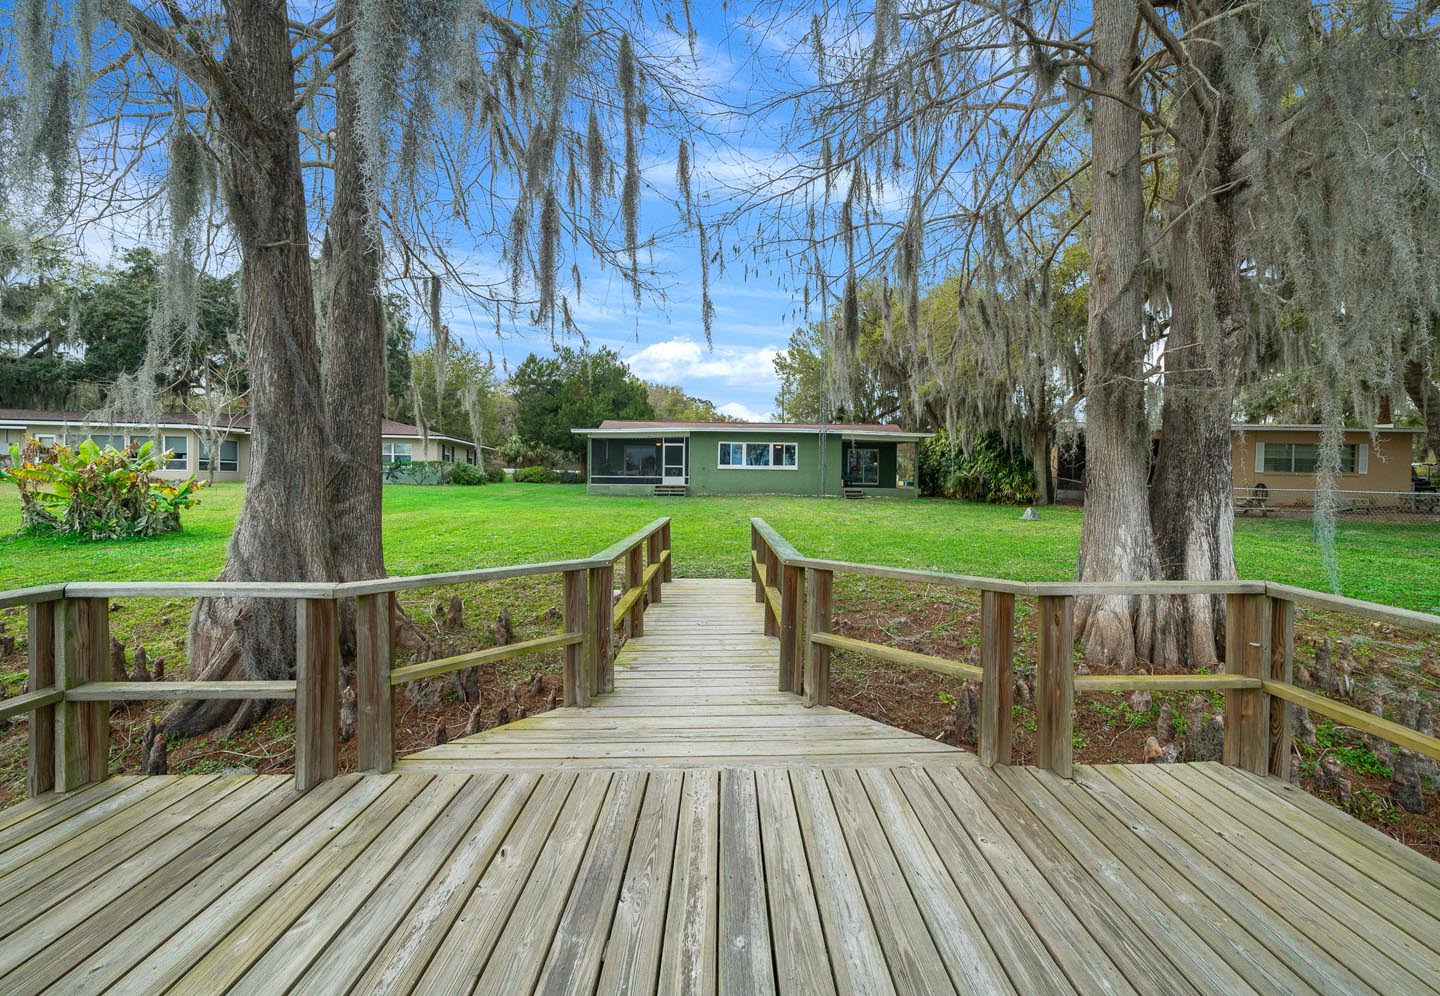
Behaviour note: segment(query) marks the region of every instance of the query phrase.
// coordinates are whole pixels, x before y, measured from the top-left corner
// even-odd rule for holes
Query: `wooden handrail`
[[[812,642],[836,649],[848,651],[966,679],[981,678],[982,670],[979,666],[848,637],[826,632],[811,634]]]
[[[296,702],[296,784],[303,791],[334,775],[338,764],[340,657],[337,599],[355,599],[357,723],[360,767],[385,772],[394,765],[392,687],[489,662],[555,649],[565,650],[565,704],[586,707],[591,693],[611,689],[614,624],[624,622],[630,635],[642,635],[645,603],[661,601],[663,584],[672,578],[671,519],[664,516],[590,557],[342,583],[261,581],[79,582],[34,586],[0,593],[0,608],[25,605],[29,613],[29,679],[34,691],[0,702],[0,720],[30,712],[27,789],[32,796],[57,788],[65,792],[108,775],[109,702],[202,699],[278,699]],[[296,602],[296,679],[292,681],[197,681],[137,682],[108,680],[108,599],[119,597],[214,597],[284,599]],[[390,635],[399,591],[554,574],[565,576],[565,632],[507,645],[392,669]],[[611,614],[614,563],[625,559],[627,592]]]
[[[1440,739],[1422,734],[1408,727],[1347,704],[1338,702],[1290,683],[1266,680],[1262,684],[1264,691],[1312,712],[1318,713],[1346,726],[1431,758],[1440,760]]]
[[[423,679],[431,678],[481,664],[564,647],[582,642],[584,635],[578,631],[537,638],[464,654],[423,662],[391,670],[390,681],[392,686]]]
[[[595,554],[585,566],[593,566],[603,563],[612,563],[622,557],[633,547],[646,541],[651,534],[661,530],[671,522],[671,517],[660,517],[644,527]]]
[[[293,680],[262,680],[258,681],[192,681],[130,682],[90,681],[67,690],[63,694],[64,700],[72,702],[103,702],[256,699],[295,700],[297,682]]]
[[[64,700],[66,696],[64,690],[48,687],[2,700],[0,700],[0,722],[5,720],[53,705]]]
[[[1036,685],[1037,763],[1068,777],[1071,764],[1074,692],[1222,690],[1226,697],[1226,762],[1260,773],[1288,775],[1290,737],[1284,702],[1297,705],[1421,754],[1440,760],[1440,740],[1293,685],[1293,605],[1343,613],[1431,633],[1440,633],[1440,616],[1267,581],[1027,582],[804,557],[760,517],[752,518],[751,570],[758,601],[764,602],[767,634],[783,603],[783,588],[772,594],[775,564],[804,574],[811,601],[800,640],[806,661],[805,673],[807,704],[827,704],[830,649],[840,649],[966,678],[982,677],[981,759],[986,765],[1009,762],[1009,719],[1014,595],[1038,598],[1044,619]],[[1227,596],[1227,672],[1219,674],[1149,674],[1075,675],[1073,664],[1073,602],[1079,596],[1112,595]],[[834,574],[855,574],[980,591],[983,595],[985,623],[981,667],[842,636],[829,631],[831,580]],[[780,688],[787,691],[787,673],[782,665]]]

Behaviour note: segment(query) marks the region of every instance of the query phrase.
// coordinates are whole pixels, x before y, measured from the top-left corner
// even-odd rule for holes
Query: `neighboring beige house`
[[[7,462],[10,443],[21,444],[27,435],[44,443],[63,442],[74,445],[90,437],[99,445],[120,448],[133,441],[158,438],[160,448],[174,452],[174,457],[159,474],[166,478],[210,477],[212,456],[204,442],[198,418],[189,412],[164,413],[156,423],[144,421],[91,422],[86,413],[11,409],[0,409],[0,460]],[[478,463],[479,448],[473,441],[431,433],[427,441],[418,427],[386,419],[382,424],[382,462],[432,461]],[[250,463],[250,436],[248,416],[231,417],[213,455],[215,481],[245,481]]]
[[[1238,494],[1264,487],[1270,505],[1310,505],[1313,501],[1322,427],[1313,425],[1261,425],[1234,425],[1231,444],[1233,481]],[[1399,503],[1398,496],[1412,492],[1412,466],[1414,438],[1424,429],[1383,426],[1344,431],[1341,474],[1335,478],[1336,489],[1342,492],[1374,492],[1375,504]]]
[[[1313,504],[1323,426],[1272,424],[1235,424],[1231,430],[1232,479],[1238,509],[1252,510],[1281,506],[1308,507]],[[1358,506],[1415,506],[1417,485],[1412,477],[1413,441],[1424,429],[1381,426],[1343,430],[1342,472],[1335,480],[1336,488]],[[1051,465],[1063,500],[1083,500],[1085,465],[1083,429],[1062,445],[1058,443],[1052,448]],[[1158,447],[1159,433],[1154,434],[1153,445]]]

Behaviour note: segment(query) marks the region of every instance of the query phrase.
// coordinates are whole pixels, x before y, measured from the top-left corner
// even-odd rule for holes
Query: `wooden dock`
[[[981,765],[973,755],[775,690],[779,641],[765,635],[749,582],[675,580],[645,614],[644,631],[615,654],[614,692],[596,695],[590,708],[557,710],[402,759],[391,774],[340,775],[303,793],[285,776],[113,777],[67,794],[49,793],[0,813],[0,992],[223,993],[1052,993],[1425,993],[1440,983],[1440,866],[1279,780],[1220,764],[1076,767],[1073,781],[1039,769]]]

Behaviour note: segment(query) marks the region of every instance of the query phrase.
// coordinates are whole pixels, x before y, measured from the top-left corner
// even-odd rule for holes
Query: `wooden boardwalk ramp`
[[[749,583],[675,580],[645,616],[646,632],[617,655],[615,690],[586,710],[564,709],[410,756],[392,774],[342,775],[301,794],[284,776],[115,777],[67,795],[50,793],[0,813],[0,992],[845,994],[1052,993],[1423,993],[1440,983],[1440,866],[1281,781],[1218,765],[1078,766],[1074,781],[1032,768],[981,766],[973,756],[834,709],[804,709],[796,696],[775,691],[776,641],[763,636]]]

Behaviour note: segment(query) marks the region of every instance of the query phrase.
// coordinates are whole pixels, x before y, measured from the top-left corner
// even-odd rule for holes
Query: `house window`
[[[36,434],[32,436],[38,444],[48,447],[56,445],[58,437],[54,434]]]
[[[118,451],[124,450],[126,445],[125,436],[118,434],[111,435],[107,434],[91,434],[86,437],[91,440],[99,449],[104,450],[108,448],[112,448]]]
[[[407,442],[383,442],[382,447],[382,462],[387,464],[394,463],[412,463],[412,444]]]
[[[1314,474],[1319,464],[1319,445],[1311,443],[1274,443],[1268,442],[1263,444],[1263,471],[1270,473]],[[1340,451],[1340,473],[1353,474],[1357,472],[1358,458],[1358,444],[1344,444]]]
[[[172,453],[172,457],[166,464],[164,470],[188,470],[188,437],[184,435],[168,435],[163,437],[163,449]]]
[[[452,463],[455,462],[455,453],[454,446],[449,444],[442,444],[441,449],[441,456],[442,462]]]
[[[188,435],[168,435],[157,437],[145,435],[130,435],[129,444],[137,453],[147,443],[154,442],[156,446],[152,454],[157,460],[164,451],[172,452],[172,458],[160,469],[171,470],[186,470],[188,466]]]
[[[879,485],[879,450],[874,448],[859,448],[853,447],[848,450],[847,461],[847,475],[850,485]]]
[[[466,453],[466,462],[471,465],[476,465],[476,450],[467,448]]]
[[[234,440],[225,440],[220,443],[218,461],[214,469],[223,472],[238,472],[238,442]],[[200,448],[199,465],[200,470],[211,470],[211,454],[210,447],[202,441]]]
[[[775,442],[721,442],[719,446],[718,467],[730,469],[781,469],[792,470],[797,468],[798,444]]]
[[[659,475],[659,446],[628,444],[624,448],[624,476],[654,477]]]

